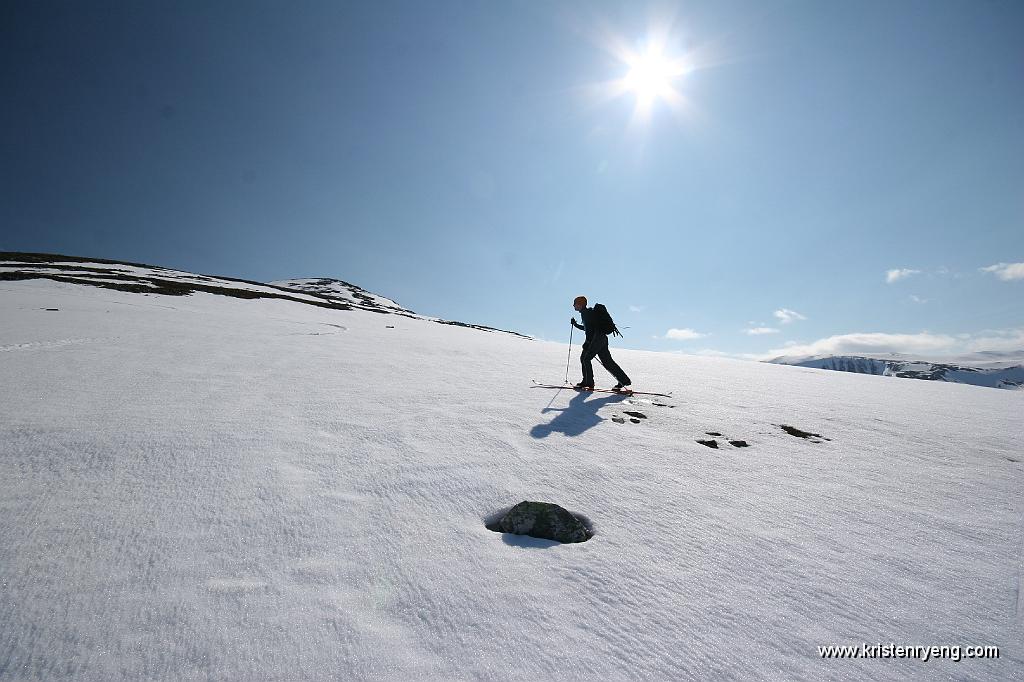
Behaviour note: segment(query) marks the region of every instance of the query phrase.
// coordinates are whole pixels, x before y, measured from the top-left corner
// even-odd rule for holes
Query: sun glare
[[[672,59],[653,49],[644,54],[639,55],[629,54],[624,60],[629,69],[617,89],[632,93],[636,99],[635,116],[642,118],[648,117],[654,104],[659,101],[667,104],[677,110],[682,106],[683,100],[682,96],[676,88],[678,81],[690,71],[689,67],[684,59]]]
[[[683,116],[692,113],[690,104],[684,96],[683,88],[685,77],[698,68],[695,51],[681,49],[680,42],[673,32],[672,21],[657,21],[652,23],[649,33],[641,43],[631,45],[608,27],[598,35],[597,44],[616,59],[622,69],[617,78],[594,85],[600,88],[596,93],[600,99],[614,99],[626,96],[633,98],[634,104],[631,126],[647,123],[659,105],[665,105],[674,115]]]
[[[630,70],[623,80],[626,88],[635,93],[639,101],[648,103],[656,98],[671,99],[674,90],[673,85],[674,80],[685,73],[685,69],[669,60],[658,54],[649,54],[636,58],[630,65]]]

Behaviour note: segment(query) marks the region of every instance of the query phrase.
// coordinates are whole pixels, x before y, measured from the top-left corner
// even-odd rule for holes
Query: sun
[[[634,93],[639,102],[649,104],[657,99],[671,100],[676,93],[674,83],[678,77],[685,75],[686,71],[685,65],[675,62],[658,53],[650,53],[632,58],[629,64],[630,70],[622,81],[626,89]]]
[[[685,95],[687,78],[694,72],[708,67],[706,48],[700,45],[684,48],[680,33],[674,27],[674,17],[653,19],[646,37],[630,43],[605,23],[593,32],[593,41],[598,47],[614,58],[612,65],[614,71],[610,80],[594,83],[587,88],[598,103],[627,97],[633,100],[634,106],[630,127],[642,126],[650,122],[656,110],[666,109],[680,119],[689,118],[696,112]]]

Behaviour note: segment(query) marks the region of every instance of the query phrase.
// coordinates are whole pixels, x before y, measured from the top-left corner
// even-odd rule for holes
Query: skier
[[[577,390],[594,389],[594,381],[592,361],[595,356],[600,360],[605,369],[614,375],[618,382],[613,390],[621,390],[631,385],[631,380],[613,359],[610,354],[608,343],[608,327],[601,324],[600,316],[595,312],[595,308],[588,308],[586,296],[579,296],[574,299],[573,306],[581,315],[583,325],[578,324],[574,317],[570,318],[572,326],[585,332],[586,336],[581,357],[583,377],[582,381],[574,386]],[[605,316],[614,330],[614,325],[605,311]],[[598,304],[597,308],[604,308]]]

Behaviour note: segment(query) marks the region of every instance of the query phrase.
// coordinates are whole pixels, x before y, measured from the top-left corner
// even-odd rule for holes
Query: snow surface
[[[1020,679],[1024,670],[1024,608],[1021,598],[1024,393],[737,361],[612,349],[639,389],[674,391],[673,398],[653,400],[531,387],[530,378],[559,382],[565,377],[566,346],[365,310],[336,311],[285,300],[143,294],[37,279],[0,283],[0,615],[0,679],[136,680],[535,679]],[[525,499],[555,502],[587,518],[596,534],[589,542],[569,546],[490,532],[483,525],[494,515]],[[999,660],[821,660],[818,645],[900,644],[904,645],[998,645]],[[792,425],[830,440],[794,438],[778,425]],[[718,450],[696,443],[720,432]],[[628,409],[647,418],[617,423]],[[577,348],[569,378],[578,378]]]

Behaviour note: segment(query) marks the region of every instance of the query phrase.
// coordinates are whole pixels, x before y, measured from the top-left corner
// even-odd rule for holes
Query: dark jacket
[[[585,340],[584,345],[589,344],[592,339],[601,334],[598,328],[595,311],[591,308],[585,308],[579,312],[583,322],[583,327],[585,331]]]

